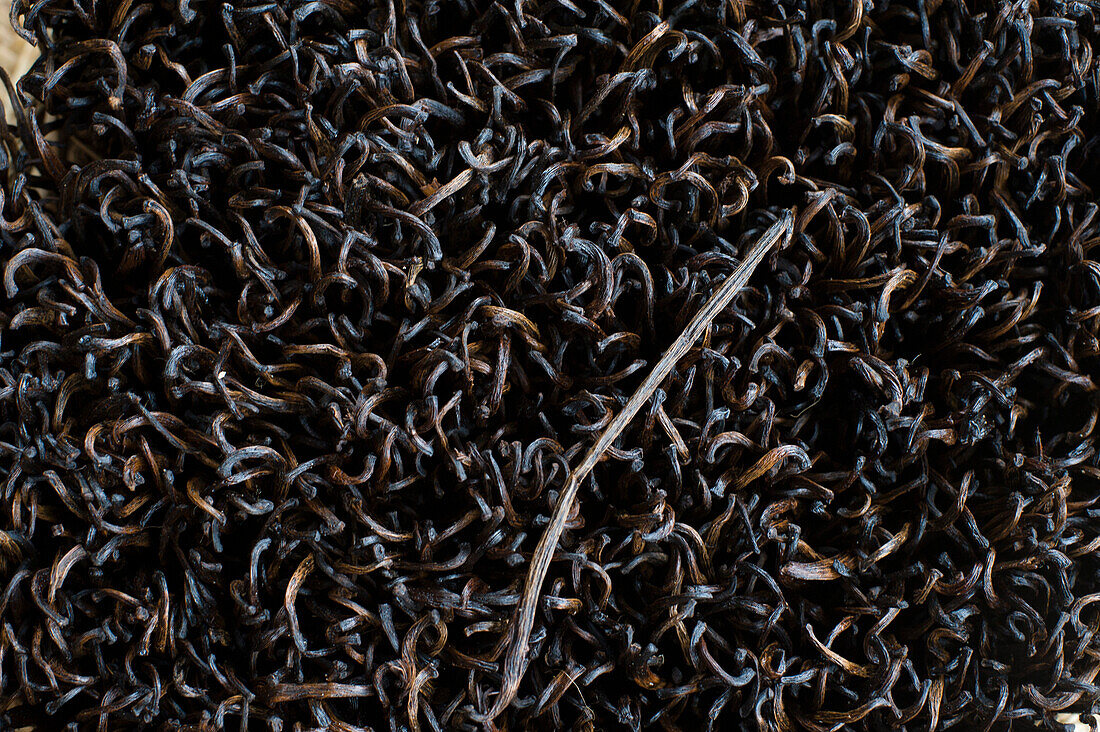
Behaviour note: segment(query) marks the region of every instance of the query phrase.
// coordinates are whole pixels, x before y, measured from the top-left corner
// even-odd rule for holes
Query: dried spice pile
[[[31,73],[7,89],[19,123],[0,132],[2,174],[0,352],[0,728],[99,730],[771,729],[1004,729],[1054,725],[1059,711],[1088,711],[1100,696],[1100,459],[1097,455],[1100,282],[1098,3],[953,0],[432,1],[16,0],[11,18],[41,54]],[[762,232],[791,213],[791,234],[686,355],[581,486],[540,595],[528,644],[512,633],[529,563],[571,470]],[[529,663],[505,674],[510,649]]]

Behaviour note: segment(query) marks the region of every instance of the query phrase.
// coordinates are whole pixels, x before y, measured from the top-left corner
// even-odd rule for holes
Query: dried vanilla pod
[[[0,260],[0,728],[92,730],[495,729],[1059,729],[1059,714],[1091,712],[1100,699],[1098,396],[1100,299],[1097,103],[1097,8],[1092,2],[751,2],[415,2],[14,2],[12,23],[40,52],[30,73],[5,85],[17,122],[0,130]],[[791,232],[687,351],[579,487],[540,589],[518,677],[505,669],[531,559],[580,461],[755,243],[789,214]]]

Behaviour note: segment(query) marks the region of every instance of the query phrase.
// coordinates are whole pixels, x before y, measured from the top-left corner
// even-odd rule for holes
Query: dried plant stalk
[[[548,524],[531,558],[520,604],[510,627],[510,636],[501,691],[489,715],[490,720],[499,715],[514,699],[525,670],[528,645],[542,586],[580,485],[681,359],[701,336],[717,316],[731,304],[768,253],[791,233],[793,214],[789,209],[757,240],[739,266],[727,277],[663,355],[653,369],[589,449],[576,469],[571,471]]]

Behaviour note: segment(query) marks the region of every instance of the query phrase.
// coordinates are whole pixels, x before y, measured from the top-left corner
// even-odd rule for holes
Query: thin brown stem
[[[501,691],[487,719],[492,720],[507,708],[514,698],[526,668],[529,640],[542,587],[580,485],[633,418],[718,315],[727,308],[744,286],[767,254],[790,234],[794,215],[788,210],[752,247],[743,261],[723,282],[675,341],[669,347],[653,369],[587,452],[578,467],[571,472],[556,506],[550,522],[540,539],[530,563],[520,604],[510,626],[511,638],[508,645]]]

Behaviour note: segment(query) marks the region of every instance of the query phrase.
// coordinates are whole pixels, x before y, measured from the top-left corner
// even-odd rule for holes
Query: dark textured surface
[[[0,373],[0,688],[0,729],[427,729],[482,727],[501,683],[504,644],[528,562],[568,472],[756,236],[793,207],[796,233],[679,367],[582,488],[546,583],[519,697],[493,724],[500,728],[1004,729],[1052,723],[1057,712],[1090,710],[1099,694],[1100,466],[1096,452],[1100,220],[1096,203],[1097,9],[1092,2],[657,3],[477,2],[124,3],[47,0],[13,10],[42,56],[19,86],[19,125],[3,132]]]

